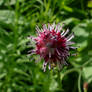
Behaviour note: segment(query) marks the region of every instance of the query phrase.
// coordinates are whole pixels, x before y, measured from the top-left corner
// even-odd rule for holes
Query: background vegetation
[[[0,92],[92,92],[92,0],[0,0]],[[69,27],[68,28],[75,33],[75,36],[74,41],[76,42],[76,46],[81,46],[79,47],[77,53],[79,54],[75,57],[71,57],[68,62],[69,66],[63,68],[63,70],[58,75],[57,69],[49,71],[48,68],[45,73],[43,72],[42,67],[42,61],[37,63],[34,62],[40,57],[33,55],[35,56],[27,56],[28,49],[29,50],[33,48],[33,46],[32,45],[28,46],[27,43],[28,42],[27,37],[30,35],[34,35],[36,34],[35,30],[35,26],[38,25],[40,26],[45,23],[54,23],[52,22],[61,23],[65,23],[65,28]]]

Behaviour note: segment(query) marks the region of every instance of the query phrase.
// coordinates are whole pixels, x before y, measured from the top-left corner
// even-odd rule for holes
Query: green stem
[[[80,71],[78,79],[78,92],[81,92],[81,77],[82,73]]]
[[[17,44],[18,38],[18,26],[19,14],[19,0],[16,0],[16,4],[15,8],[16,6],[15,11],[15,22],[14,27],[15,25],[14,32],[14,50],[16,51]]]
[[[10,4],[10,0],[7,0],[8,9],[10,10],[14,10],[13,9]]]
[[[81,9],[84,10],[84,3],[83,5],[84,1],[83,0],[79,0],[81,1]]]
[[[62,76],[61,82],[63,78],[68,74],[75,71],[78,72],[79,72],[78,68],[79,70],[79,67],[75,68],[73,68],[66,71]]]
[[[58,78],[59,88],[61,84],[60,75],[60,71],[58,69]]]
[[[84,89],[84,92],[87,92],[87,89]]]
[[[62,89],[62,85],[60,77],[60,71],[58,69],[57,75],[58,75],[57,79],[58,77],[57,81],[58,79],[58,83],[59,85],[58,86],[60,91],[64,91]]]
[[[80,69],[87,65],[92,61],[92,59],[91,59],[87,62],[86,62],[82,65],[78,67],[73,68],[66,71],[62,76],[61,83],[62,83],[63,78],[68,74],[72,72],[74,72],[74,71],[79,73],[78,84],[78,88],[79,92],[81,92],[80,84],[81,76],[81,72],[78,71],[82,70]],[[83,92],[87,92],[87,90],[86,90]],[[59,76],[59,75],[58,74],[58,76]]]
[[[91,61],[92,63],[92,57],[91,59],[84,63],[82,66],[83,67],[90,63]]]

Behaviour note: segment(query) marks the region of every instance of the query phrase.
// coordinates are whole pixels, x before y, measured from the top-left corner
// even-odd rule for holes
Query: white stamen
[[[28,56],[30,56],[34,54],[35,54],[36,50],[31,50],[29,51],[28,52]]]
[[[48,29],[50,32],[50,24],[48,22]]]
[[[56,50],[59,56],[60,55],[61,55],[57,48],[56,49]]]
[[[77,49],[79,47],[68,47],[72,49]]]
[[[32,50],[28,51],[28,53],[35,53],[37,51],[35,50]]]
[[[43,69],[45,73],[46,69],[47,62],[44,62],[43,65]]]
[[[48,68],[50,71],[51,67],[51,64],[49,64]]]
[[[63,35],[63,36],[67,36],[66,35],[69,31],[69,29],[67,29]]]
[[[47,31],[47,27],[46,24],[43,24],[43,30],[46,31]]]
[[[73,37],[74,39],[74,33],[72,33],[72,34],[68,36],[67,41],[70,41]]]
[[[59,23],[57,26],[57,32],[60,32],[61,31],[61,27]]]
[[[63,28],[64,24],[63,22],[62,27],[59,23],[57,26],[58,27],[57,32],[60,32]],[[62,34],[61,32],[61,35],[65,32],[64,30]]]
[[[43,29],[41,27],[41,32],[43,32]]]
[[[56,28],[55,27],[55,21],[52,25],[52,29]]]
[[[38,34],[39,34],[41,30],[40,30],[38,26],[36,24],[36,30]]]
[[[65,43],[67,44],[65,45],[71,45],[76,43],[70,41]]]
[[[63,61],[63,64],[68,66],[68,63],[65,61]]]
[[[51,52],[49,52],[49,58],[51,58]]]
[[[77,56],[77,53],[73,54],[70,55],[72,56]]]
[[[34,40],[36,37],[30,36],[26,38]]]
[[[60,34],[63,35],[65,31],[63,30],[64,31]]]
[[[56,25],[55,30],[57,33],[57,27]]]

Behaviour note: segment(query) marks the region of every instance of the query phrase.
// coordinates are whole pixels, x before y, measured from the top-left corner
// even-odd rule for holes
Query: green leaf
[[[13,23],[15,19],[15,16],[14,11],[8,10],[0,10],[0,21],[2,21],[8,24]]]
[[[86,82],[87,81],[88,83],[92,82],[92,66],[86,66],[88,67],[84,67],[83,70],[83,76]],[[92,59],[91,58],[91,60],[92,60]]]

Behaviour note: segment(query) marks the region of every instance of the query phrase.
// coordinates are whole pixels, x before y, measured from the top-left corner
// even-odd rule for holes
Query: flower
[[[51,26],[51,24],[43,24],[42,29],[39,29],[38,25],[36,28],[37,33],[37,37],[31,37],[33,36],[28,37],[30,38],[36,42],[36,49],[31,51],[33,53],[40,55],[40,57],[44,59],[43,68],[44,71],[46,71],[46,67],[48,63],[48,68],[50,69],[56,66],[57,64],[59,68],[60,69],[61,69],[63,65],[67,65],[67,62],[66,61],[70,55],[70,52],[68,52],[72,49],[76,49],[76,47],[72,47],[71,45],[75,43],[71,41],[70,41],[73,37],[74,39],[74,33],[71,33],[68,37],[67,34],[69,33],[69,29],[66,30],[66,31],[61,28],[64,27],[59,25],[61,24],[57,24],[57,26],[54,22]]]

